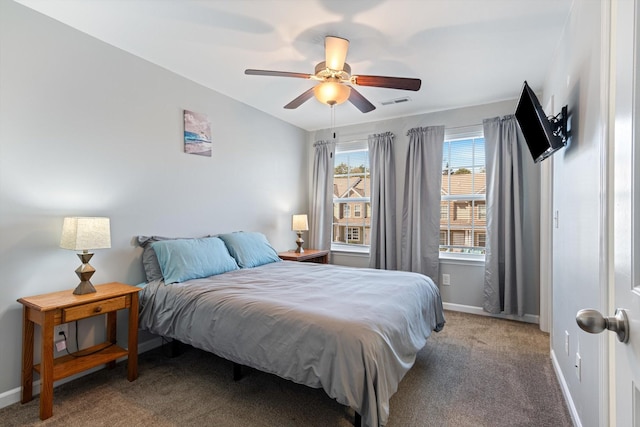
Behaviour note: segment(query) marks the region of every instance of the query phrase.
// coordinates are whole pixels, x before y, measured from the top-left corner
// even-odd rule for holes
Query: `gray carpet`
[[[139,378],[130,384],[126,379],[126,365],[122,363],[112,370],[102,370],[60,386],[54,390],[54,416],[47,420],[39,421],[38,398],[24,405],[19,403],[0,409],[0,424],[4,426],[181,426],[338,426],[349,427],[353,421],[353,411],[337,403],[320,390],[313,389],[254,370],[245,370],[245,377],[237,383],[232,380],[232,363],[191,347],[176,358],[166,358],[160,348],[140,355]],[[442,332],[433,334],[419,353],[414,367],[408,372],[391,401],[388,427],[421,426],[572,426],[549,356],[549,337],[535,325],[447,311],[447,324]]]

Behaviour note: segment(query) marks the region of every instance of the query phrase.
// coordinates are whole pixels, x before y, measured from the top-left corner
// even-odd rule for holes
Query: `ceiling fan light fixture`
[[[321,103],[332,106],[343,103],[347,100],[363,113],[367,113],[377,108],[357,90],[355,86],[366,86],[415,91],[419,91],[422,80],[415,78],[367,75],[351,75],[351,67],[345,62],[349,44],[348,40],[340,37],[332,36],[325,36],[325,60],[316,65],[314,74],[268,70],[246,69],[244,74],[251,75],[276,76],[307,79],[319,82],[316,86],[308,89],[283,107],[287,109],[295,109],[314,96]]]
[[[321,102],[328,105],[336,105],[341,104],[348,100],[351,92],[351,87],[334,81],[325,81],[315,86],[313,90],[316,99]]]

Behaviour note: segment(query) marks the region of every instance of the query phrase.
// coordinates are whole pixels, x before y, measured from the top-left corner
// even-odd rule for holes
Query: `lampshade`
[[[343,84],[333,80],[328,80],[315,86],[313,91],[316,99],[323,103],[330,105],[335,105],[343,103],[349,99],[351,89],[350,86]]]
[[[307,215],[305,214],[297,214],[292,216],[292,230],[295,231],[306,231],[309,229],[308,226],[308,222]]]
[[[343,38],[332,36],[327,36],[325,39],[325,64],[328,69],[340,71],[343,70],[349,45],[349,41]]]
[[[102,249],[111,247],[110,234],[110,220],[106,217],[67,217],[64,219],[60,247],[65,249],[76,250]]]

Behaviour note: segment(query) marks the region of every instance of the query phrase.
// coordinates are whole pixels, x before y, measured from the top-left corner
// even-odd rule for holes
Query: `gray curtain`
[[[394,135],[390,132],[380,134],[370,135],[368,141],[370,164],[371,190],[371,238],[369,267],[393,270],[397,269],[396,215],[396,200],[395,163],[393,145]]]
[[[431,277],[437,284],[439,281],[440,206],[442,181],[442,168],[444,133],[444,126],[415,128],[408,131],[409,141],[409,147],[406,160],[405,179],[402,218],[401,251],[401,270],[418,272]]]
[[[331,241],[331,231],[333,215],[333,185],[334,165],[335,141],[319,141],[314,144],[315,151],[314,158],[312,182],[311,197],[310,228],[309,247],[316,249],[330,249]]]
[[[484,292],[484,310],[491,313],[498,313],[524,315],[524,275],[523,252],[523,214],[522,169],[520,149],[522,143],[514,115],[483,120],[486,157],[486,177],[487,229]]]

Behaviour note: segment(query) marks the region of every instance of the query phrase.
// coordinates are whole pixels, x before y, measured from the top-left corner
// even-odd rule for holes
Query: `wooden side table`
[[[328,264],[329,260],[329,255],[330,251],[328,250],[305,249],[303,253],[296,253],[294,250],[278,253],[278,255],[281,259],[289,261],[308,262],[320,263],[324,264]]]
[[[33,399],[33,371],[40,373],[40,419],[45,420],[53,415],[53,383],[58,380],[103,364],[113,368],[118,358],[128,356],[128,380],[133,381],[137,378],[138,336],[138,293],[141,289],[130,285],[114,282],[95,286],[97,292],[83,295],[75,295],[70,290],[17,299],[23,306],[22,385],[21,403],[25,403]],[[103,314],[106,314],[106,333],[107,341],[80,351],[54,359],[54,326]],[[128,330],[128,349],[126,350],[116,345],[117,311],[129,307]],[[34,365],[34,324],[40,325],[41,333],[41,364]]]

